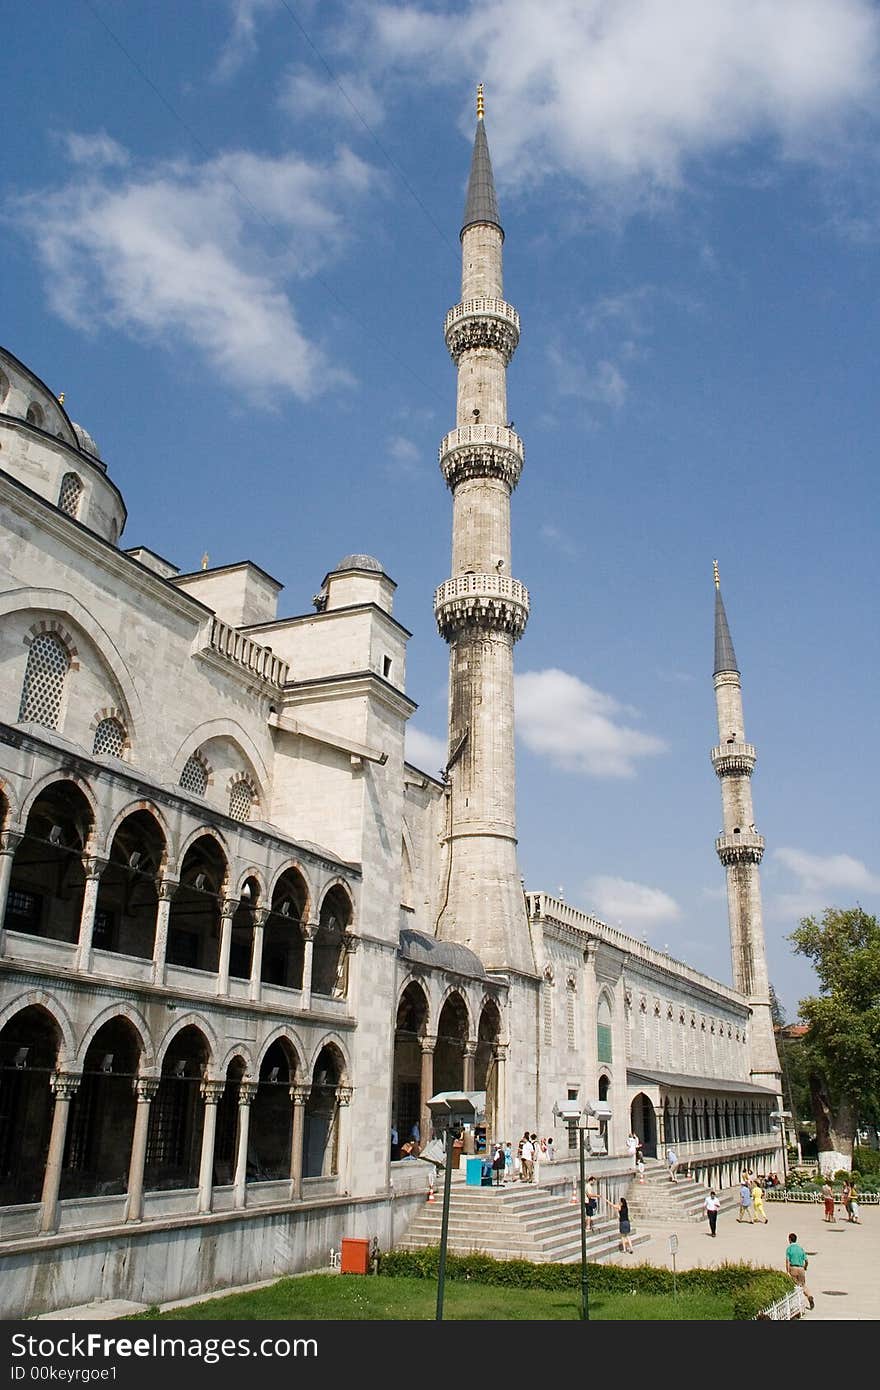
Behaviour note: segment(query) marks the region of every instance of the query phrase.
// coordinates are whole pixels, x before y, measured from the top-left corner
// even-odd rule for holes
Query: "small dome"
[[[100,460],[101,456],[99,448],[97,444],[89,433],[79,424],[75,422],[71,422],[80,450]]]
[[[382,564],[374,557],[364,554],[351,554],[344,557],[335,567],[336,572],[348,570],[365,570],[380,573],[384,573]]]
[[[400,932],[399,954],[404,959],[478,979],[486,978],[486,971],[478,956],[468,948],[458,943],[437,940],[411,928],[403,928]]]

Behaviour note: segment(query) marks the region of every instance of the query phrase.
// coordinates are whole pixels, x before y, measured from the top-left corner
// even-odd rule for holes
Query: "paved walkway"
[[[738,1224],[733,1210],[720,1213],[716,1239],[710,1236],[707,1224],[656,1225],[641,1221],[637,1229],[651,1234],[649,1243],[636,1247],[635,1255],[613,1254],[604,1263],[645,1263],[672,1268],[673,1261],[668,1249],[668,1236],[674,1232],[679,1239],[675,1262],[677,1270],[741,1261],[784,1270],[788,1232],[795,1231],[808,1256],[807,1286],[815,1300],[815,1309],[805,1315],[808,1320],[880,1320],[880,1207],[861,1205],[861,1224],[850,1224],[840,1214],[834,1224],[825,1224],[822,1204],[766,1202],[767,1225]]]

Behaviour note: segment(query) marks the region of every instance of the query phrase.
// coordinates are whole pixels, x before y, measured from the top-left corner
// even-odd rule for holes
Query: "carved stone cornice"
[[[449,433],[442,442],[440,449],[440,468],[448,485],[453,492],[458,484],[476,478],[497,478],[503,481],[512,493],[519,480],[523,465],[523,445],[518,436],[508,427],[476,424],[459,428]]]
[[[422,1054],[433,1054],[436,1048],[438,1040],[437,1035],[425,1035],[419,1039],[419,1042]]]
[[[50,1086],[56,1100],[67,1101],[72,1100],[79,1088],[82,1078],[82,1073],[53,1072],[50,1078]]]
[[[23,832],[5,831],[0,834],[0,855],[14,855],[17,851],[24,837]]]
[[[235,914],[240,904],[240,899],[228,897],[221,900],[221,918],[232,918]]]
[[[85,855],[81,857],[86,880],[99,880],[109,864],[108,860],[89,855]]]
[[[505,367],[509,364],[518,344],[520,335],[519,315],[512,305],[497,299],[477,299],[465,301],[453,307],[447,314],[444,326],[444,337],[451,356],[457,366],[466,351],[477,349],[494,349],[501,354]]]
[[[462,1052],[463,1058],[471,1058],[476,1056],[477,1050],[477,1041],[466,1041],[463,1045]]]
[[[258,1082],[250,1080],[243,1080],[239,1083],[238,1102],[239,1106],[250,1106],[257,1095],[259,1088]]]
[[[179,887],[180,882],[166,878],[159,881],[157,885],[157,892],[160,901],[169,901],[173,899]]]

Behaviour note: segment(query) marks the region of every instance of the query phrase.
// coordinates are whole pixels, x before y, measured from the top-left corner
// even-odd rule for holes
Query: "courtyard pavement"
[[[815,1301],[814,1311],[805,1313],[806,1320],[880,1320],[880,1206],[860,1206],[861,1223],[850,1224],[837,1206],[835,1224],[825,1223],[823,1204],[766,1202],[767,1224],[736,1223],[736,1208],[720,1212],[715,1239],[710,1236],[707,1223],[654,1224],[643,1221],[633,1228],[651,1235],[648,1243],[636,1246],[634,1255],[615,1253],[604,1262],[621,1265],[644,1263],[673,1268],[673,1259],[668,1247],[669,1234],[675,1233],[679,1241],[674,1263],[677,1270],[741,1261],[784,1270],[788,1232],[795,1232],[808,1257],[807,1286]]]

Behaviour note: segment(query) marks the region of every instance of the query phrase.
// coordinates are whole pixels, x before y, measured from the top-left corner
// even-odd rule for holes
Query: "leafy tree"
[[[816,1126],[820,1166],[851,1168],[854,1136],[859,1122],[876,1121],[880,1111],[880,922],[859,907],[851,909],[826,908],[820,920],[806,916],[790,937],[797,953],[811,959],[824,992],[800,1001],[800,1015],[810,1027],[802,1045]]]

